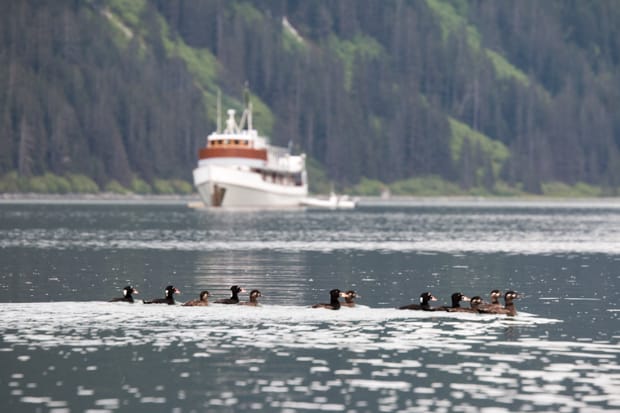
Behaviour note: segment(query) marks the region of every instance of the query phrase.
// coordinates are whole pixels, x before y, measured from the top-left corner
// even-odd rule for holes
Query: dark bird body
[[[321,303],[313,305],[312,308],[323,308],[327,309],[336,310],[340,309],[341,305],[340,300],[339,302],[339,297],[344,296],[344,292],[343,294],[339,289],[334,289],[330,291],[330,302],[329,304],[325,303]]]
[[[231,297],[226,299],[220,299],[216,301],[215,302],[215,303],[222,304],[238,304],[239,302],[238,293],[246,291],[238,286],[235,285],[230,288],[231,292]]]
[[[242,305],[253,306],[258,306],[258,298],[263,296],[262,295],[259,290],[252,290],[250,293],[248,302],[243,302],[239,303]]]
[[[345,292],[343,296],[345,300],[345,302],[340,304],[343,306],[350,307],[355,307],[356,304],[354,300],[359,297],[355,291],[354,290],[350,290]]]
[[[442,306],[435,309],[435,311],[449,311],[450,309],[454,309],[461,308],[460,306],[460,302],[462,301],[466,301],[467,303],[471,299],[459,292],[456,292],[451,295],[451,307]]]
[[[171,285],[170,285],[165,288],[165,297],[163,298],[158,298],[147,301],[148,300],[143,300],[144,305],[145,304],[164,304],[173,305],[175,304],[174,295],[180,293],[180,291],[176,288]]]
[[[200,294],[198,299],[191,300],[183,304],[183,306],[207,306],[209,305],[208,300],[208,298],[210,295],[208,291],[204,290]]]
[[[448,308],[447,311],[450,312],[459,312],[478,313],[479,311],[479,307],[482,303],[482,299],[478,296],[475,296],[470,299],[470,308],[460,307],[461,306],[454,308]]]
[[[430,292],[426,292],[420,295],[420,304],[411,304],[399,307],[399,309],[415,310],[432,311],[436,310],[430,306],[429,301],[437,301],[437,298],[433,296]]]
[[[482,313],[499,314],[504,314],[510,316],[515,316],[517,313],[513,300],[520,298],[519,294],[513,291],[507,291],[504,295],[505,304],[504,307],[497,308],[483,309],[478,310]]]
[[[501,310],[503,308],[499,300],[502,295],[502,291],[494,289],[490,293],[490,299],[491,299],[490,303],[483,303],[479,306],[479,310],[489,312]]]
[[[123,290],[123,297],[114,298],[108,301],[111,302],[123,302],[134,303],[134,299],[132,295],[133,294],[138,294],[138,292],[136,289],[129,285],[130,286],[126,286]]]

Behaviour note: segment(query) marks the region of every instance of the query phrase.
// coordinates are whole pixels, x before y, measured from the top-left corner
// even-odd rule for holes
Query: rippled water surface
[[[168,412],[306,412],[325,411],[368,412],[620,412],[620,204],[610,201],[594,203],[425,202],[409,205],[366,206],[353,211],[196,211],[179,204],[73,204],[0,203],[0,401],[11,412],[155,411]],[[452,291],[485,296],[494,288],[517,290],[525,296],[517,302],[517,317],[476,314],[396,310],[397,306],[418,301],[419,293],[429,290],[447,305]],[[196,298],[199,291],[209,289],[213,299],[227,297],[230,284],[262,290],[261,307],[212,305],[201,307],[108,303],[129,282],[140,291],[140,298],[162,297],[164,285],[173,284],[181,290],[178,302]],[[361,295],[357,307],[335,311],[309,308],[313,303],[326,302],[331,288],[354,289]]]

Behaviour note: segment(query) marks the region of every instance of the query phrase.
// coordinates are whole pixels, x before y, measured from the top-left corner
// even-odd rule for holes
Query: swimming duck
[[[330,302],[329,304],[323,303],[316,304],[311,307],[314,308],[324,308],[333,310],[337,310],[340,309],[341,305],[340,300],[339,302],[339,297],[344,297],[344,293],[343,293],[338,289],[332,289],[329,294],[330,294]]]
[[[355,307],[356,303],[353,301],[357,298],[361,297],[353,290],[349,290],[345,292],[343,296],[345,300],[345,302],[340,304],[343,306],[351,307]]]
[[[210,296],[209,292],[207,290],[203,290],[200,294],[198,299],[191,300],[183,304],[183,306],[207,306],[209,305],[208,301],[208,297]]]
[[[246,291],[242,288],[236,285],[235,285],[230,288],[231,292],[231,297],[226,299],[220,299],[216,301],[215,302],[215,303],[224,304],[238,304],[239,302],[238,294],[241,292],[245,292]]]
[[[490,309],[480,308],[479,312],[483,313],[500,314],[504,314],[510,316],[514,316],[517,314],[515,306],[512,300],[520,298],[519,294],[513,291],[507,291],[504,295],[504,299],[505,303],[504,307],[496,308],[488,308]]]
[[[483,302],[480,296],[475,296],[470,299],[470,308],[460,307],[461,306],[454,308],[448,308],[447,311],[450,312],[459,312],[478,313],[479,311],[479,307]]]
[[[149,300],[151,301],[143,300],[143,304],[166,304],[171,305],[175,304],[174,294],[180,294],[180,290],[171,285],[170,285],[165,288],[165,298],[160,298]]]
[[[244,302],[238,303],[241,305],[256,306],[260,305],[258,303],[258,298],[263,296],[259,290],[253,289],[250,293],[248,302]]]
[[[108,301],[111,302],[125,302],[134,303],[134,299],[132,295],[133,294],[138,294],[138,291],[130,285],[127,285],[123,290],[123,297],[114,298]]]
[[[452,304],[451,307],[444,306],[438,307],[434,310],[439,311],[447,311],[450,309],[462,308],[460,306],[460,302],[463,301],[469,302],[470,300],[471,299],[459,292],[456,292],[451,295],[451,300]]]
[[[486,310],[490,311],[499,310],[503,307],[502,306],[499,300],[503,293],[499,290],[495,289],[490,292],[490,299],[491,299],[490,303],[482,303],[479,308],[482,310]]]
[[[399,309],[417,310],[430,311],[435,311],[435,309],[430,306],[429,301],[437,301],[437,298],[433,296],[430,292],[425,292],[420,295],[420,304],[411,304],[399,307]]]

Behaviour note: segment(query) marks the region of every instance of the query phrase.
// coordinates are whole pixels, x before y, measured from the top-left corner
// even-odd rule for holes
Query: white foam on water
[[[422,411],[431,406],[438,411],[467,411],[467,400],[497,400],[507,404],[517,401],[527,408],[560,411],[571,409],[586,411],[602,397],[614,406],[620,404],[620,375],[618,342],[558,341],[525,337],[509,341],[503,332],[511,328],[529,328],[542,325],[550,329],[561,321],[525,313],[513,317],[465,313],[429,312],[363,307],[334,311],[296,306],[265,305],[258,307],[212,305],[200,308],[176,306],[91,302],[53,302],[49,303],[0,303],[4,321],[0,327],[0,346],[15,350],[4,355],[28,364],[34,362],[24,349],[61,349],[65,354],[88,355],[103,350],[143,346],[159,350],[183,348],[191,350],[168,359],[176,369],[176,379],[190,378],[192,363],[210,363],[235,354],[230,364],[251,373],[268,369],[272,357],[290,358],[293,363],[303,365],[304,376],[253,381],[235,377],[236,386],[265,395],[265,406],[287,411],[340,411],[346,407],[321,396],[330,392],[371,391],[382,397],[376,401],[381,411]],[[77,395],[82,398],[92,397],[96,407],[115,411],[120,400],[99,395],[95,389],[79,385]],[[167,404],[170,398],[146,395],[138,388],[128,387],[123,390],[142,404]],[[239,404],[239,399],[233,391],[209,398],[211,406],[231,407]],[[346,354],[334,369],[321,355],[324,350],[332,354]],[[22,395],[22,403],[45,404],[53,400]],[[16,371],[11,376],[16,383],[14,390],[24,390],[23,373]],[[315,399],[281,400],[293,393],[299,395],[315,395]],[[410,397],[417,394],[414,404],[403,410],[402,400]],[[92,369],[92,362],[82,368],[94,374],[103,368]],[[473,382],[461,382],[461,375],[473,378]],[[450,399],[442,399],[444,390],[453,395]],[[314,353],[295,353],[310,349]],[[572,389],[577,395],[567,395]]]
[[[358,379],[348,380],[348,384],[353,387],[361,387],[366,388],[371,390],[394,389],[405,391],[408,391],[412,386],[410,383],[402,381],[371,380]]]

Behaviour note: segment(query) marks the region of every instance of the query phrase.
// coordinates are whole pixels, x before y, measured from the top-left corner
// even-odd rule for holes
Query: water
[[[620,411],[620,288],[620,206],[615,203],[545,203],[437,202],[407,205],[366,207],[351,211],[199,211],[175,204],[70,203],[66,204],[12,203],[0,204],[0,397],[6,412],[152,411],[171,412],[304,412],[327,411],[366,412],[577,412]],[[394,307],[416,301],[420,293],[429,289],[445,305],[453,291],[487,297],[492,288],[513,289],[523,293],[516,318],[491,315],[398,311]],[[106,303],[130,282],[140,291],[140,298],[160,297],[168,283],[181,289],[180,302],[196,298],[200,290],[209,289],[214,299],[228,296],[230,284],[262,290],[262,307],[225,306],[193,307]],[[327,301],[330,288],[355,289],[361,295],[358,307],[333,311],[309,308],[310,304]]]

